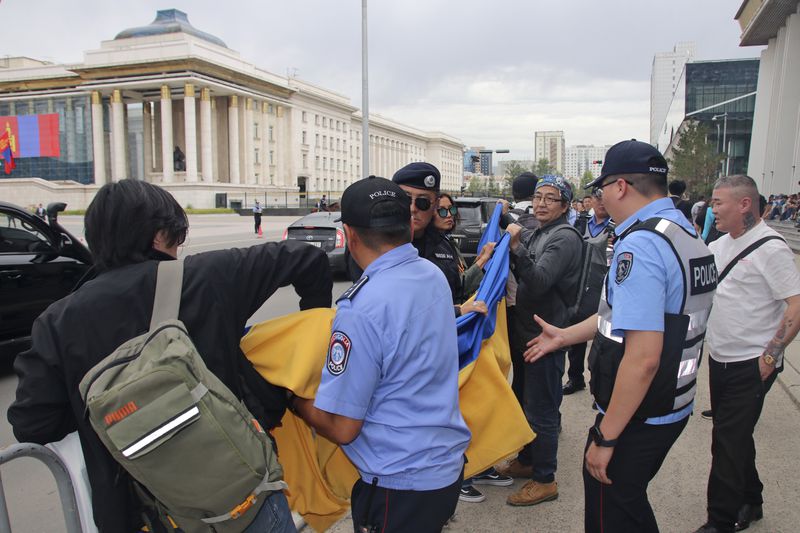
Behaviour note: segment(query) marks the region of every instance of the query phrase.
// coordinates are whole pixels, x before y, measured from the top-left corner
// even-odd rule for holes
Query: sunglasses
[[[430,209],[432,205],[431,200],[425,197],[420,196],[413,199],[413,203],[416,208],[421,211],[426,211]]]
[[[448,214],[454,217],[458,214],[458,209],[456,205],[452,205],[448,208],[440,207],[437,210],[438,217],[445,218],[449,215]]]

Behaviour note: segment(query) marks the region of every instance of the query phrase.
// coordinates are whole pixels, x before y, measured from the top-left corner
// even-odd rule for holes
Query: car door
[[[36,317],[52,303],[68,294],[88,268],[82,261],[59,253],[60,244],[55,233],[51,231],[46,222],[29,215],[5,208],[0,211],[0,345],[29,335],[32,324]]]

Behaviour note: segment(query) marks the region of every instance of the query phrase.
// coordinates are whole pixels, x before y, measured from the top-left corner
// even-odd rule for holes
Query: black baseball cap
[[[405,224],[409,224],[411,215],[410,210],[411,199],[397,184],[385,178],[370,176],[355,182],[346,188],[341,197],[341,216],[335,221],[340,221],[351,226],[363,228],[379,228]],[[380,204],[392,204],[381,210],[380,215],[373,215],[375,207]]]
[[[396,171],[392,178],[393,182],[399,185],[404,185],[416,188],[437,192],[439,191],[441,178],[439,170],[432,164],[425,162],[413,162],[403,167]]]
[[[663,155],[654,147],[647,143],[632,139],[617,143],[607,151],[602,168],[600,177],[585,185],[583,189],[588,189],[599,185],[608,176],[624,174],[651,174],[663,177],[666,183],[668,171],[668,164]]]

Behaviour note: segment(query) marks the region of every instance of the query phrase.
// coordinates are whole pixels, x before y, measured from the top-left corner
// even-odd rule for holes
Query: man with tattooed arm
[[[713,411],[712,462],[707,491],[708,522],[696,532],[731,532],[746,529],[752,521],[762,519],[762,486],[755,464],[754,428],[759,418],[766,394],[783,368],[783,351],[800,329],[800,279],[793,254],[783,239],[760,219],[758,190],[752,178],[742,175],[722,177],[715,183],[711,203],[718,230],[728,233],[711,244],[719,276],[707,331],[709,354],[711,406]]]

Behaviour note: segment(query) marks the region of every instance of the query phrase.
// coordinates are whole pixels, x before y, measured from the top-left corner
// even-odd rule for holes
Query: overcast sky
[[[427,131],[445,131],[469,145],[511,149],[510,159],[531,159],[535,130],[564,130],[567,144],[611,144],[625,138],[649,139],[649,83],[653,54],[670,50],[678,41],[696,41],[698,60],[759,57],[762,47],[739,48],[739,25],[733,18],[742,0],[483,0],[369,0],[370,111]],[[193,26],[219,37],[246,60],[280,75],[295,71],[298,77],[348,96],[354,105],[361,106],[361,0],[238,0],[231,2],[199,0],[0,0],[0,19],[3,23],[1,54],[22,55],[58,62],[80,62],[84,50],[94,49],[126,28],[150,24],[158,9],[178,8],[186,12]]]

